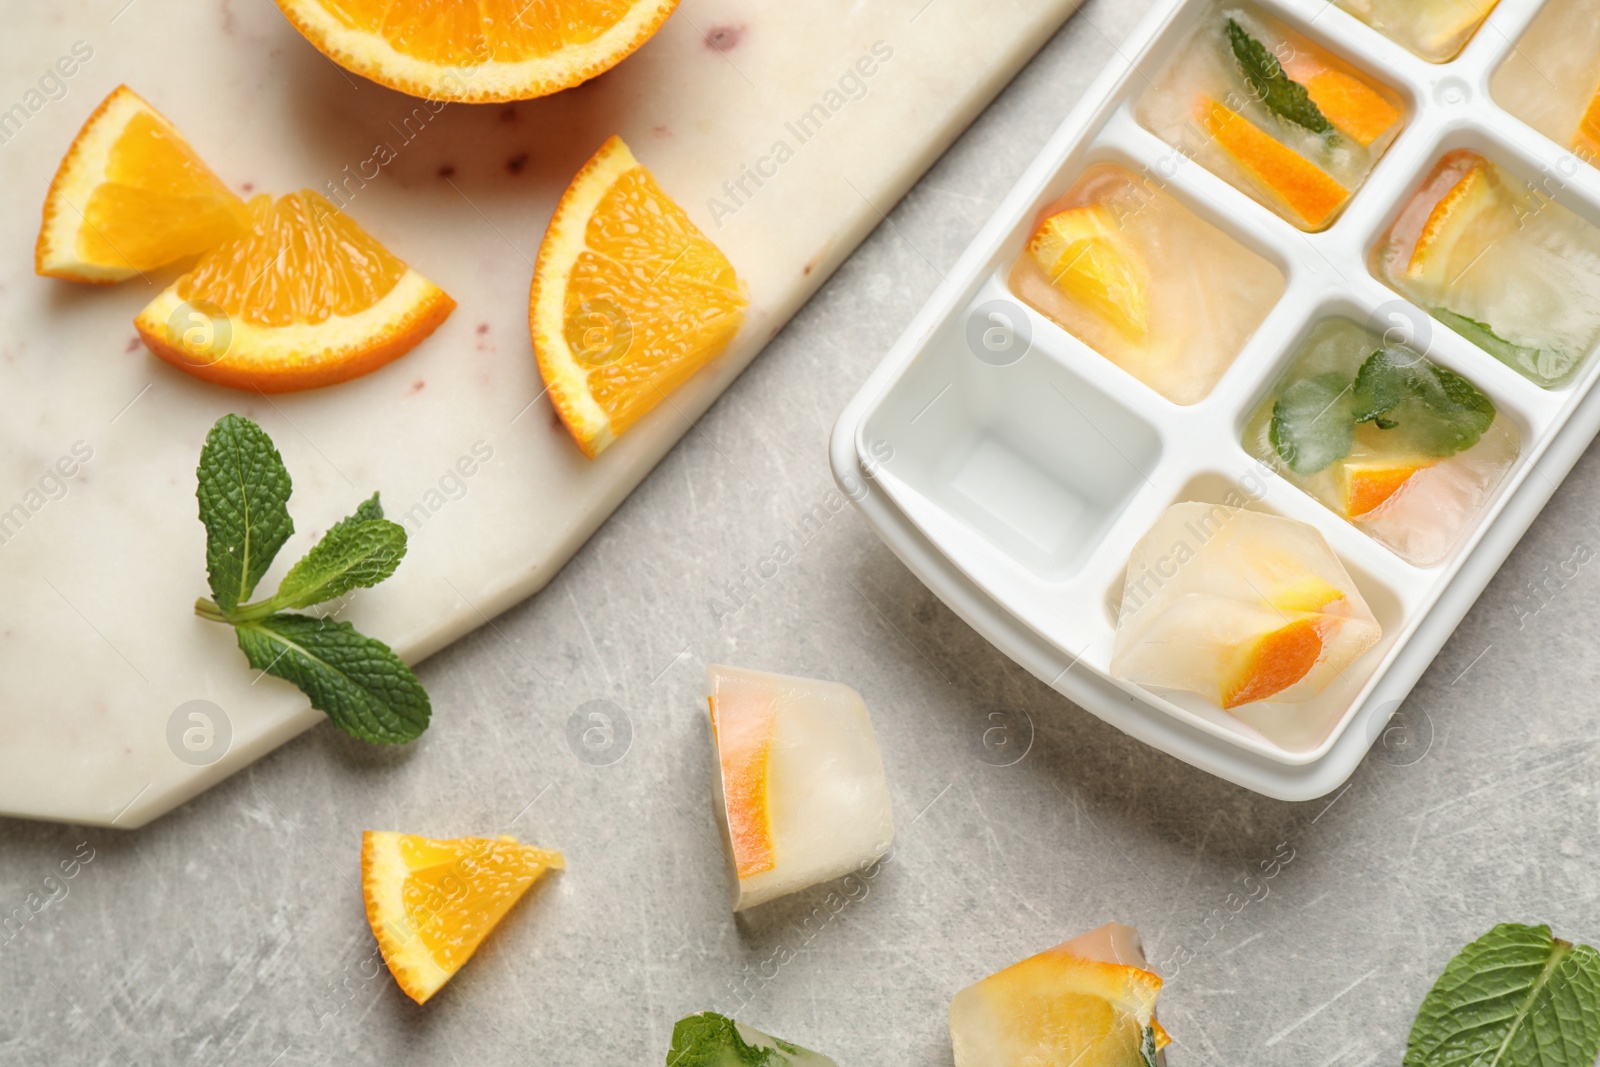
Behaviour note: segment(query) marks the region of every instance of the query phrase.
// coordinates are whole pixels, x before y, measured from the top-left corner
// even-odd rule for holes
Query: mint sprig
[[[252,667],[295,684],[341,730],[363,740],[388,744],[411,742],[426,729],[432,712],[428,695],[409,667],[384,643],[361,634],[349,622],[293,613],[380,583],[392,575],[407,552],[405,528],[384,519],[377,493],[333,527],[291,568],[272,597],[246,603],[294,527],[286,506],[292,489],[289,475],[269,436],[252,421],[230,413],[217,422],[208,435],[197,472],[200,519],[207,529],[207,562],[212,598],[197,600],[194,611],[205,619],[234,626],[240,647]]]
[[[1306,88],[1288,77],[1278,60],[1268,48],[1249,34],[1236,20],[1229,18],[1226,27],[1233,53],[1252,92],[1271,112],[1314,133],[1325,135],[1333,133],[1335,129],[1310,96]]]
[[[1600,1050],[1600,955],[1594,948],[1555,939],[1548,925],[1500,924],[1466,947],[1450,962],[1422,1004],[1408,1041],[1403,1067],[1592,1067]]]
[[[708,1011],[680,1019],[674,1026],[672,1044],[666,1059],[668,1067],[833,1067],[834,1061],[822,1055],[740,1025],[732,1018]]]

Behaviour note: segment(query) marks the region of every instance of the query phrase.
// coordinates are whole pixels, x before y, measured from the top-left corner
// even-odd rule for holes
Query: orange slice
[[[242,232],[249,219],[243,203],[211,172],[169,122],[127,86],[119,86],[102,101],[82,127],[61,162],[47,193],[34,257],[37,273],[87,283],[114,283],[203,252]]]
[[[1401,117],[1401,111],[1363,81],[1338,70],[1323,70],[1306,80],[1305,87],[1311,99],[1334,126],[1363,146],[1368,146],[1386,133]]]
[[[1220,704],[1225,709],[1233,709],[1244,704],[1267,699],[1297,683],[1309,673],[1321,657],[1324,645],[1323,632],[1326,624],[1320,619],[1312,617],[1295,620],[1248,643],[1237,651],[1232,667],[1224,672],[1220,691]]]
[[[1494,190],[1494,180],[1490,175],[1490,163],[1483,160],[1471,166],[1438,202],[1424,223],[1405,270],[1407,276],[1429,285],[1445,286],[1456,281],[1508,224],[1515,226],[1509,211],[1497,211],[1502,202]]]
[[[389,87],[423,98],[467,102],[487,102],[529,99],[574,86],[610,69],[649,39],[677,6],[676,0],[322,0],[276,0],[286,17],[315,47],[344,68]]]
[[[407,352],[440,325],[455,307],[454,300],[393,255],[316,192],[305,190],[276,199],[261,193],[249,202],[250,231],[217,247],[141,311],[134,324],[147,346],[160,357],[197,377],[231,387],[271,392],[294,391],[333,384],[370,372]]]
[[[1171,1041],[1154,1020],[1155,1004],[1163,983],[1156,973],[1133,966],[1081,958],[1059,946],[1015,964],[958,993],[949,1008],[956,1064],[1070,1064],[1074,1067],[1131,1067],[1146,1062],[1139,1054],[1146,1026],[1154,1030],[1158,1049]]]
[[[1409,463],[1399,464],[1389,461],[1376,463],[1344,462],[1340,469],[1340,480],[1343,490],[1345,514],[1351,519],[1359,518],[1376,510],[1392,497],[1419,471],[1428,468],[1428,463]]]
[[[717,744],[724,802],[737,876],[742,879],[771,870],[777,865],[771,822],[770,789],[770,758],[775,717],[770,708],[766,715],[744,714],[731,721],[725,716],[719,720],[715,696],[708,698],[714,736]]]
[[[553,405],[586,456],[594,458],[641,417],[725,348],[741,326],[749,295],[728,260],[665,193],[619,138],[611,137],[576,176],[561,199],[541,245],[530,293],[530,326],[536,357]]]
[[[1592,161],[1600,156],[1600,88],[1597,88],[1584,112],[1572,141],[1572,148]]]
[[[1073,208],[1048,217],[1031,239],[1027,250],[1059,291],[1087,306],[1136,341],[1148,333],[1148,271],[1138,251],[1127,241],[1110,210],[1098,205]]]
[[[565,868],[562,854],[519,844],[513,837],[438,840],[392,832],[365,832],[362,838],[362,886],[368,920],[387,965],[402,990],[417,1003],[424,1003],[453,977],[526,890],[549,870]]]
[[[1244,169],[1251,180],[1313,230],[1322,228],[1350,197],[1348,190],[1325,172],[1254,125],[1237,112],[1203,95],[1200,99],[1199,114],[1204,128],[1215,138],[1219,146]]]

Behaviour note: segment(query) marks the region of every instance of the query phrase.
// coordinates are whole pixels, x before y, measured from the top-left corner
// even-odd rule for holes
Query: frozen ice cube
[[[1136,100],[1135,117],[1149,130],[1302,230],[1320,231],[1331,224],[1403,127],[1404,111],[1400,94],[1278,21],[1247,7],[1223,3],[1202,8],[1191,36],[1178,48],[1175,58]]]
[[[716,806],[735,879],[734,909],[745,909],[868,866],[888,852],[893,832],[890,798],[883,766],[866,707],[858,693],[844,685],[713,664],[708,671],[711,722],[717,751]]]
[[[1554,389],[1568,382],[1600,339],[1600,230],[1550,197],[1545,187],[1522,184],[1477,152],[1459,150],[1446,154],[1373,251],[1373,269],[1385,282],[1475,344],[1541,386]]]
[[[1284,290],[1284,277],[1278,269],[1162,191],[1152,178],[1106,162],[1089,167],[1067,193],[1040,212],[1028,244],[1011,271],[1010,285],[1017,295],[1105,357],[1174,403],[1186,405],[1200,401],[1213,389]]]
[[[1244,446],[1262,462],[1411,563],[1430,567],[1445,558],[1466,533],[1519,454],[1521,438],[1515,426],[1473,382],[1342,317],[1319,322],[1294,357],[1291,366],[1245,428]]]
[[[1162,1062],[1161,1049],[1170,1041],[1154,1015],[1163,980],[1148,968],[1136,929],[1120,924],[1111,923],[1024,960],[960,991],[950,1003],[949,1022],[956,1067],[1016,1067],[1023,1064],[1061,1064],[1076,1067],[1142,1067]]]
[[[1600,165],[1600,23],[1592,0],[1548,0],[1492,78],[1491,93],[1506,110],[1593,165]],[[1557,163],[1557,171],[1565,178],[1573,177],[1564,160]]]
[[[667,1067],[837,1067],[835,1060],[774,1037],[715,1012],[705,1012],[680,1019],[674,1027],[672,1045],[666,1057]]]
[[[1340,6],[1423,59],[1436,63],[1446,62],[1457,55],[1496,6],[1498,0],[1337,0]]]
[[[1144,686],[1192,691],[1228,710],[1257,701],[1300,703],[1316,697],[1382,635],[1380,627],[1348,573],[1317,530],[1308,524],[1250,510],[1188,501],[1171,506],[1133,549],[1125,582],[1111,664],[1113,675]]]

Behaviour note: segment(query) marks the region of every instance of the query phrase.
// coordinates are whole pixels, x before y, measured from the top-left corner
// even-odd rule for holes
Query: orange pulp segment
[[[1304,83],[1308,94],[1332,125],[1364,146],[1370,145],[1389,130],[1401,117],[1401,111],[1363,81],[1341,71],[1331,69],[1318,72]]]
[[[724,349],[742,325],[749,294],[725,256],[696,226],[617,137],[611,137],[576,176],[561,199],[541,245],[530,292],[530,325],[536,357],[553,405],[586,456],[593,458]]]
[[[1374,511],[1390,499],[1419,471],[1430,465],[1425,463],[1396,464],[1392,462],[1372,463],[1347,463],[1341,466],[1341,477],[1344,493],[1344,507],[1346,515],[1353,519],[1364,516]]]
[[[1250,178],[1313,229],[1321,229],[1349,198],[1348,190],[1325,172],[1257,127],[1243,116],[1215,100],[1201,96],[1199,113],[1203,126],[1225,152],[1241,166]]]
[[[244,205],[200,159],[174,126],[124,84],[111,92],[87,119],[60,164],[47,193],[34,259],[39,274],[82,282],[113,283],[200,253],[243,231],[249,219]]]
[[[1131,338],[1140,339],[1148,332],[1148,271],[1138,251],[1128,242],[1111,212],[1102,206],[1083,206],[1059,212],[1044,221],[1029,242],[1027,250],[1057,289],[1090,308]]]
[[[1600,88],[1596,89],[1590,100],[1580,121],[1572,142],[1573,149],[1593,161],[1600,156]]]
[[[1323,653],[1323,620],[1314,617],[1297,619],[1247,643],[1235,654],[1233,665],[1223,674],[1219,701],[1224,709],[1232,709],[1244,704],[1269,698],[1302,680],[1317,663]]]
[[[450,980],[522,895],[547,871],[565,867],[562,854],[519,844],[513,837],[436,839],[392,832],[363,833],[362,881],[367,917],[387,965],[402,990],[417,1003],[424,1003]]]
[[[1475,223],[1494,213],[1498,202],[1487,162],[1481,161],[1472,165],[1450,190],[1435,203],[1419,235],[1406,269],[1407,276],[1441,286],[1450,284],[1461,271],[1452,271],[1455,250],[1467,235],[1475,230]]]
[[[734,716],[719,715],[715,696],[708,699],[714,735],[717,743],[724,802],[737,876],[742,879],[771,870],[777,865],[771,821],[770,788],[771,751],[775,717],[770,708],[764,714],[744,709]]]

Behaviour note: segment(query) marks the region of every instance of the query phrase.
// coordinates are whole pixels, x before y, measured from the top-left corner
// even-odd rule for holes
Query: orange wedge
[[[392,832],[367,832],[362,836],[362,886],[368,920],[387,965],[402,990],[417,1003],[424,1003],[452,978],[522,895],[549,870],[565,868],[561,853],[521,845],[512,837],[437,840]]]
[[[1419,471],[1431,465],[1427,463],[1396,464],[1391,461],[1375,463],[1345,462],[1340,469],[1340,481],[1343,489],[1345,514],[1352,519],[1364,516],[1376,510],[1392,497]]]
[[[250,231],[217,247],[140,312],[134,324],[147,346],[163,359],[198,377],[223,385],[271,393],[300,390],[338,383],[371,371],[406,353],[441,324],[455,307],[454,300],[393,255],[316,192],[305,190],[276,199],[261,193],[249,202]]]
[[[1230,670],[1224,673],[1220,693],[1220,703],[1225,710],[1269,698],[1302,680],[1317,663],[1323,652],[1323,622],[1315,618],[1303,618],[1287,624],[1256,639],[1240,649]]]
[[[1341,71],[1325,69],[1306,80],[1305,87],[1311,99],[1334,126],[1363,146],[1368,146],[1386,133],[1401,117],[1401,111],[1364,82]]]
[[[61,162],[47,193],[35,254],[37,273],[87,283],[113,283],[201,253],[244,231],[249,219],[244,204],[210,171],[170,123],[127,86],[117,86],[90,115]]]
[[[466,102],[492,102],[534,98],[574,86],[610,69],[649,39],[677,6],[675,0],[276,0],[286,17],[315,47],[344,68],[399,91],[430,99]]]
[[[1163,982],[1157,974],[1138,967],[1083,958],[1057,946],[1003,970],[958,993],[949,1006],[955,1063],[960,1067],[983,1064],[1060,1064],[1075,1067],[1133,1067],[1146,1062],[1139,1054],[1146,1027],[1155,1031],[1157,1049],[1170,1041],[1153,1016]]]
[[[1450,190],[1436,202],[1418,237],[1406,270],[1408,277],[1441,287],[1453,283],[1497,235],[1496,210],[1500,203],[1490,173],[1490,163],[1481,161],[1472,165]]]
[[[1254,183],[1313,230],[1323,228],[1349,197],[1348,190],[1325,172],[1257,127],[1237,112],[1203,95],[1199,105],[1199,116],[1204,127],[1224,151],[1239,164]]]
[[[553,405],[586,456],[594,458],[641,417],[725,348],[741,326],[749,295],[728,260],[665,193],[619,138],[611,137],[576,176],[561,199],[541,244],[530,293],[529,317],[534,350]]]
[[[1028,243],[1027,250],[1058,290],[1095,311],[1135,341],[1147,334],[1149,274],[1142,258],[1126,239],[1110,210],[1098,205],[1073,208],[1048,217]]]
[[[1572,141],[1572,148],[1592,161],[1600,156],[1600,89],[1597,89],[1584,112]]]
[[[770,759],[775,715],[743,715],[731,722],[725,717],[719,721],[715,696],[708,699],[719,760],[725,808],[737,875],[741,880],[771,870],[777,865],[771,822],[770,791]]]

